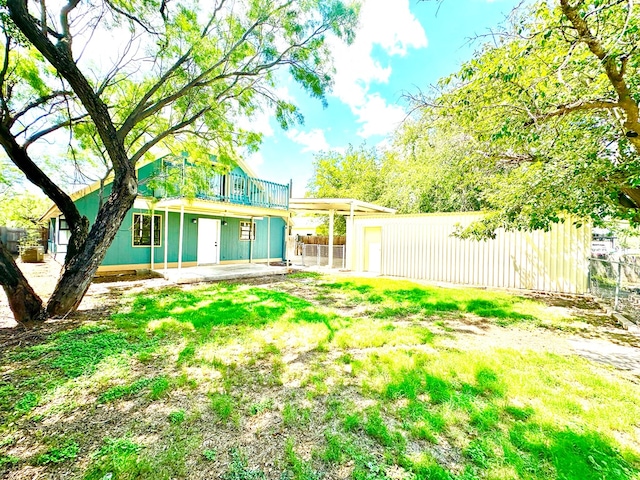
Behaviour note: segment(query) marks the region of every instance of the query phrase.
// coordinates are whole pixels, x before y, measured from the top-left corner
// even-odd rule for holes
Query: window
[[[70,237],[70,232],[68,224],[66,220],[63,216],[60,216],[58,222],[58,245],[67,245]]]
[[[231,196],[237,199],[241,199],[245,197],[247,192],[246,191],[246,185],[247,179],[244,177],[236,175],[233,175],[231,185]]]
[[[151,246],[151,215],[145,214],[139,214],[133,213],[133,224],[132,233],[134,246]],[[160,246],[161,219],[161,215],[154,215],[154,246]]]
[[[251,222],[246,222],[240,221],[240,240],[243,241],[255,240],[256,224]]]

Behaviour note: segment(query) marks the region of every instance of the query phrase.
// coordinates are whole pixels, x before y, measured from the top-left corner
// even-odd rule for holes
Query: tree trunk
[[[129,210],[132,208],[137,192],[137,182],[134,176],[128,175],[124,178],[115,177],[111,194],[98,212],[98,216],[81,248],[70,262],[66,263],[61,277],[47,305],[47,315],[52,316],[62,316],[77,309],[82,299],[86,293],[93,279],[95,274]]]
[[[636,210],[640,210],[640,188],[622,187],[621,189],[628,199],[635,204],[635,208]]]
[[[29,284],[14,260],[11,254],[2,242],[0,242],[0,281],[6,294],[15,319],[20,325],[31,327],[45,320],[46,316],[42,301]]]

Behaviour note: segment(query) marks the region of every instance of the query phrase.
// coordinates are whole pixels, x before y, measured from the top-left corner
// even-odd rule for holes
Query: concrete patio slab
[[[175,268],[166,270],[162,269],[154,270],[170,282],[178,284],[186,284],[204,282],[210,282],[242,279],[276,275],[284,275],[290,270],[285,266],[270,266],[263,264],[230,264],[226,265],[215,265],[207,266],[187,267],[179,269]]]

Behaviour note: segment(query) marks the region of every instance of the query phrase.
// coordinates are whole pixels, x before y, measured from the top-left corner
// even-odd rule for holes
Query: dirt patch
[[[124,282],[144,280],[160,278],[163,278],[161,274],[156,272],[148,271],[147,272],[137,273],[126,273],[118,274],[100,275],[95,277],[92,283],[95,284],[107,283]]]
[[[17,324],[14,319],[4,292],[0,292],[0,346],[21,344],[31,338],[35,339],[63,329],[71,328],[82,322],[102,319],[109,314],[113,305],[117,304],[121,296],[126,293],[170,285],[167,281],[154,272],[137,275],[133,274],[101,276],[94,279],[78,310],[62,319],[53,319],[49,320],[35,331],[26,331]],[[18,260],[18,265],[34,290],[46,304],[52,293],[62,270],[62,265],[46,254],[44,263],[23,263]]]

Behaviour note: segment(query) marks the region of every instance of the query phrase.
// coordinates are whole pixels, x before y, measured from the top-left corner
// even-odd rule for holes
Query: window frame
[[[255,241],[256,237],[256,223],[249,221],[239,221],[239,241]]]
[[[156,248],[162,247],[162,229],[161,225],[162,221],[162,216],[158,214],[153,214],[156,219],[154,222],[154,227],[158,232],[158,240],[157,244],[154,237],[152,241],[151,222],[151,214],[147,213],[140,213],[134,212],[132,216],[132,226],[131,230],[132,236],[132,248],[151,248],[153,241],[154,243],[153,247]],[[149,244],[136,244],[136,238],[144,239],[144,236],[137,237],[135,232],[140,231],[136,225],[136,216],[147,217],[149,218],[148,227],[149,225]],[[144,222],[141,226],[144,234]]]
[[[70,232],[69,226],[64,215],[60,215],[61,216],[57,217],[56,234],[57,245],[68,245],[69,241],[70,233],[65,234],[63,238],[62,232]]]

